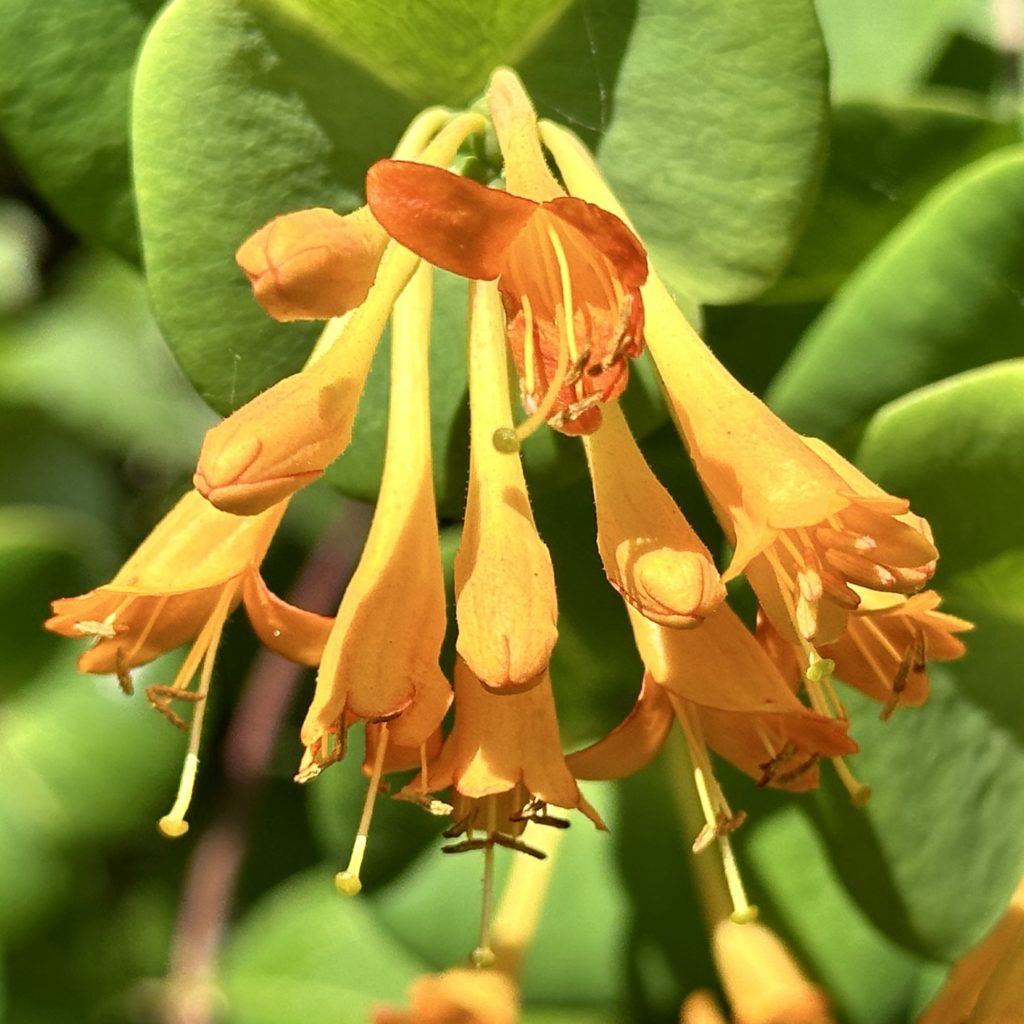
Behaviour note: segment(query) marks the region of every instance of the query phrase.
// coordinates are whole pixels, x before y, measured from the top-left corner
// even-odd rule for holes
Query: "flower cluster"
[[[147,690],[152,704],[183,728],[179,701],[193,704],[189,753],[178,802],[161,824],[170,835],[183,833],[213,659],[225,619],[240,602],[265,645],[317,670],[316,689],[300,732],[304,751],[295,778],[305,783],[345,754],[347,730],[361,722],[367,737],[368,805],[349,869],[338,876],[343,891],[357,892],[370,809],[384,773],[416,770],[397,795],[452,817],[452,850],[505,846],[536,854],[522,836],[527,825],[564,824],[548,807],[580,810],[602,829],[601,817],[582,795],[576,780],[621,777],[648,763],[677,721],[687,741],[705,821],[694,849],[719,842],[738,919],[750,915],[727,843],[740,821],[715,778],[709,750],[735,764],[762,786],[802,791],[817,785],[820,762],[830,759],[857,801],[868,796],[843,759],[857,750],[833,676],[882,702],[884,715],[926,699],[928,660],[957,658],[968,623],[938,611],[939,595],[926,589],[938,556],[927,523],[819,441],[797,435],[724,369],[678,309],[586,148],[566,129],[538,119],[515,74],[495,71],[486,100],[490,116],[429,110],[413,123],[392,158],[367,173],[368,206],[343,217],[321,208],[278,217],[244,244],[237,255],[260,303],[278,320],[329,319],[320,343],[304,370],[277,383],[207,433],[194,486],[110,583],[83,596],[56,602],[49,629],[97,640],[79,662],[84,672],[113,672],[130,691],[130,669],[191,640],[193,645],[174,683]],[[612,734],[566,757],[560,739],[549,664],[558,634],[556,587],[549,552],[535,525],[519,450],[525,436],[544,428],[581,438],[593,485],[598,549],[608,580],[623,599],[644,669],[634,710]],[[362,557],[332,619],[290,606],[266,590],[258,568],[292,493],[316,479],[346,447],[371,360],[388,317],[391,321],[391,384],[386,457],[376,510]],[[468,279],[469,476],[463,531],[454,567],[457,652],[451,684],[440,663],[447,621],[431,459],[428,363],[434,266]],[[734,552],[723,573],[646,461],[617,402],[629,382],[630,362],[646,348],[657,368],[675,422]],[[448,170],[464,140],[491,127],[503,156],[504,188],[488,187]],[[725,583],[744,573],[761,606],[754,632],[725,604]],[[517,424],[508,386],[510,353],[525,415]],[[485,933],[477,961],[488,958]]]

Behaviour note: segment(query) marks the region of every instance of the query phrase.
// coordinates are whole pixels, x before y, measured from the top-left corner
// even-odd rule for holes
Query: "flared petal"
[[[488,690],[460,657],[455,666],[455,724],[438,757],[430,763],[428,777],[409,784],[406,793],[435,792],[450,787],[471,800],[498,795],[522,787],[524,804],[531,798],[568,809],[579,808],[603,829],[601,819],[582,796],[562,752],[550,679],[545,671],[529,691],[498,695]]]
[[[244,579],[242,592],[243,600],[248,617],[254,631],[264,646],[299,664],[315,667],[319,665],[333,621],[330,617],[311,612],[288,603],[270,591],[258,573],[251,573]]]
[[[655,757],[668,735],[674,721],[674,710],[665,690],[645,674],[641,690],[636,703],[626,718],[608,736],[585,748],[568,755],[565,761],[576,779],[603,780],[623,778],[643,769]]]
[[[611,403],[604,408],[604,422],[598,431],[584,438],[597,510],[598,546],[608,580],[636,610],[656,623],[675,628],[696,626],[725,599],[725,590],[710,554],[665,489],[651,471],[633,437],[619,406]]]
[[[495,970],[472,968],[456,968],[439,975],[423,976],[414,981],[409,991],[409,1008],[405,1010],[388,1007],[378,1007],[372,1012],[372,1024],[516,1024],[519,1018],[519,1000],[516,985],[507,975]]]
[[[145,663],[195,637],[215,609],[226,586],[233,589],[232,609],[240,597],[240,581],[257,571],[285,509],[285,503],[268,509],[257,517],[242,519],[214,509],[194,491],[187,493],[157,525],[109,583],[86,594],[53,601],[53,616],[44,624],[47,629],[68,637],[93,637],[96,643],[79,659],[82,672],[107,673],[123,671]]]
[[[553,573],[549,552],[537,533],[518,454],[498,451],[493,440],[496,429],[507,428],[511,420],[501,309],[496,288],[487,284],[472,284],[471,289],[469,360],[471,422],[471,464],[464,530],[455,562],[456,611],[459,629],[457,651],[486,686],[519,688],[530,685],[547,667],[557,635],[557,606]]]
[[[392,720],[388,735],[399,746],[417,747],[435,731],[451,700],[450,687],[437,662],[446,626],[445,596],[434,499],[430,437],[429,385],[427,367],[431,301],[431,270],[424,265],[396,304],[392,344],[392,370],[387,453],[377,507],[361,559],[346,591],[322,656],[315,694],[301,731],[302,742],[315,757],[325,738],[337,732],[346,715],[368,721]]]
[[[471,279],[489,280],[497,278],[502,270],[508,248],[539,208],[537,203],[516,195],[490,188],[442,169],[405,161],[383,160],[373,165],[367,175],[366,185],[368,202],[373,214],[391,237],[434,265]]]
[[[307,209],[276,217],[243,243],[236,254],[236,260],[249,279],[256,299],[269,315],[280,321],[326,319],[344,314],[363,302],[375,278],[379,263],[389,237],[366,206],[344,216],[324,208]]]

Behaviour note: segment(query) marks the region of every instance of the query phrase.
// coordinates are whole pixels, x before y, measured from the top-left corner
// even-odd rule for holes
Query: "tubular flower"
[[[502,69],[494,73],[488,93],[490,112],[504,158],[507,193],[486,187],[441,170],[410,163],[383,161],[371,168],[366,181],[370,209],[391,236],[430,262],[467,278],[497,281],[505,309],[508,341],[520,379],[523,403],[530,419],[517,431],[521,437],[545,420],[564,434],[589,434],[601,424],[600,404],[618,398],[628,381],[628,360],[642,351],[644,314],[640,288],[647,276],[646,254],[634,235],[618,218],[593,205],[565,195],[548,170],[539,146],[534,111],[513,73]]]
[[[387,450],[377,507],[361,559],[347,588],[323,652],[314,696],[300,734],[306,751],[298,776],[300,782],[312,777],[341,754],[341,734],[351,721],[389,722],[390,741],[400,747],[418,748],[435,732],[451,701],[451,689],[437,662],[446,626],[445,597],[433,488],[427,356],[432,294],[430,269],[422,266],[395,304],[391,356],[391,391]]]
[[[547,804],[582,811],[599,829],[605,827],[597,812],[583,797],[562,753],[550,680],[546,672],[532,688],[521,693],[495,694],[488,690],[460,657],[455,667],[455,723],[439,754],[400,795],[419,801],[426,795],[452,787],[457,797],[454,810],[455,826],[448,835],[466,834],[468,840],[448,849],[454,852],[496,842],[512,846],[528,820],[550,823],[545,811]],[[472,833],[481,829],[487,838],[477,841]]]
[[[617,404],[608,403],[601,427],[584,439],[597,510],[598,546],[606,574],[613,587],[643,616],[662,625],[679,628],[697,626],[725,599],[725,590],[709,552],[666,491],[649,468]]]
[[[834,674],[842,681],[883,704],[882,718],[888,718],[898,706],[919,706],[926,701],[929,689],[928,662],[955,660],[965,653],[965,645],[955,634],[974,628],[970,622],[937,610],[941,602],[940,595],[932,589],[910,596],[880,593],[856,588],[861,603],[848,620],[846,631],[835,641],[819,648],[821,657],[834,665]],[[758,622],[758,638],[777,664],[798,686],[801,675],[800,648],[788,645],[764,618]]]
[[[706,761],[705,744],[764,785],[801,791],[817,785],[817,762],[821,756],[834,757],[855,752],[858,747],[846,733],[846,724],[808,710],[795,696],[776,667],[728,606],[722,606],[697,629],[682,631],[665,629],[632,612],[633,631],[647,670],[640,696],[631,714],[608,738],[569,757],[569,765],[579,778],[616,778],[637,771],[653,757],[666,735],[673,716],[682,724],[696,762]]]
[[[192,640],[191,648],[172,684],[148,687],[148,701],[181,730],[189,728],[173,707],[175,700],[196,704],[190,731],[190,743],[178,803],[160,825],[167,834],[180,835],[187,829],[184,816],[198,764],[198,742],[217,647],[227,617],[243,599],[256,629],[277,650],[307,664],[316,657],[323,635],[321,617],[289,607],[269,594],[259,577],[259,568],[287,503],[279,504],[254,517],[243,519],[215,510],[194,491],[186,494],[155,528],[109,583],[81,596],[53,601],[54,614],[44,626],[66,637],[92,637],[96,641],[78,660],[83,673],[115,673],[124,691],[132,693],[130,670]]]
[[[248,277],[256,299],[268,314],[280,321],[329,318],[342,315],[364,302],[389,238],[366,206],[344,216],[323,208],[308,209],[276,217],[243,243],[236,254],[236,260]]]
[[[420,260],[412,253],[392,243],[378,263],[370,251],[357,268],[358,277],[374,281],[361,305],[345,319],[330,323],[306,369],[279,381],[206,433],[194,479],[196,488],[216,507],[240,515],[256,514],[321,476],[329,464],[348,447],[359,400],[378,341],[394,303],[411,278]],[[425,148],[417,149],[422,133],[415,122],[398,152],[410,150],[417,160],[448,164],[465,137],[482,126],[481,117],[466,113],[452,119]],[[300,283],[304,295],[319,286],[332,293],[348,286],[335,278],[346,266],[303,266]],[[427,127],[435,126],[436,114],[427,112]]]
[[[781,632],[795,641],[826,643],[840,635],[847,613],[859,604],[851,584],[900,593],[917,591],[930,578],[937,554],[922,519],[908,517],[908,502],[886,494],[822,443],[801,438],[731,376],[697,336],[656,275],[651,275],[644,289],[647,317],[646,337],[678,425],[694,463],[735,551],[725,579],[746,571],[766,611]],[[583,146],[565,130],[546,122],[540,130],[571,191],[625,216]]]
[[[373,1011],[371,1024],[516,1024],[519,1018],[519,998],[516,983],[503,972],[470,968],[456,968],[437,975],[423,976],[414,981],[409,991],[409,1008],[405,1010],[381,1006]]]
[[[471,432],[469,488],[462,537],[455,561],[456,612],[459,630],[456,649],[476,676],[488,687],[518,689],[529,686],[545,672],[557,635],[557,606],[552,565],[547,549],[536,530],[519,457],[499,452],[492,442],[495,430],[504,427],[511,419],[499,300],[493,285],[473,283],[471,287],[469,358]]]

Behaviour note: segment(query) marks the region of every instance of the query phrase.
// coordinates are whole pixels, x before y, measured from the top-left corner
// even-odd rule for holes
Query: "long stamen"
[[[495,956],[491,943],[491,931],[494,889],[494,839],[496,831],[496,799],[490,796],[487,800],[487,840],[484,845],[484,868],[482,886],[482,902],[480,930],[477,945],[470,958],[472,965],[479,968],[492,967],[495,961]]]
[[[189,826],[185,819],[192,797],[198,770],[200,741],[214,663],[221,632],[237,586],[224,588],[207,625],[197,641],[194,650],[202,644],[202,669],[198,688],[196,706],[190,723],[188,747],[175,801],[170,811],[159,820],[158,825],[161,832],[169,838],[177,838],[187,833]],[[175,681],[175,688],[179,688],[180,675]]]
[[[138,636],[126,656],[126,661],[130,662],[141,648],[169,599],[169,595],[163,594],[157,599],[151,612],[141,629]]]
[[[337,873],[335,877],[336,888],[345,895],[354,896],[362,890],[360,872],[365,853],[370,826],[383,768],[385,754],[388,742],[388,726],[386,722],[381,726],[374,764],[360,821],[354,841],[349,863],[345,870]]]
[[[532,305],[528,296],[524,294],[522,298],[522,304],[524,320],[524,390],[526,394],[533,395],[536,388],[534,338],[534,321]]]
[[[563,329],[559,334],[558,360],[555,371],[548,383],[548,389],[538,406],[530,416],[515,428],[515,436],[520,443],[537,430],[548,418],[561,390],[571,360],[576,358],[577,350],[573,317],[573,306],[572,287],[568,263],[560,240],[554,229],[548,229],[548,235],[559,269],[563,314]]]
[[[737,923],[746,923],[756,919],[759,911],[748,900],[728,834],[740,826],[745,818],[744,812],[733,813],[714,775],[699,723],[684,702],[670,693],[670,698],[687,740],[695,785],[706,823],[694,843],[694,853],[700,852],[717,839],[724,877],[732,908],[730,918]]]

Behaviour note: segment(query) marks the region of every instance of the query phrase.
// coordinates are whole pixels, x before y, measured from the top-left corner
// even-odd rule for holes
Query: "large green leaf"
[[[965,19],[971,0],[899,0],[898,4],[884,0],[815,0],[830,55],[833,95],[840,99],[874,96],[896,96],[906,94],[927,78],[957,26]]]
[[[130,179],[128,130],[131,75],[137,51],[148,22],[160,5],[159,0],[54,0],[41,5],[30,0],[4,0],[0,7],[0,130],[34,185],[75,230],[129,259],[138,260],[138,241]]]
[[[999,150],[954,175],[917,208],[851,278],[807,334],[768,394],[773,407],[803,432],[832,439],[888,401],[914,388],[960,371],[1021,352],[1024,331],[1024,147]]]
[[[774,278],[790,251],[811,203],[825,153],[826,67],[822,41],[811,5],[803,0],[735,0],[728,4],[656,0],[639,4],[636,22],[614,91],[609,93],[610,116],[599,151],[600,161],[659,265],[684,291],[704,303],[732,303],[757,293]]]
[[[821,805],[819,823],[843,879],[872,918],[897,940],[947,961],[961,952],[991,926],[1024,870],[1024,834],[1007,824],[1024,816],[1024,705],[1012,683],[1024,654],[1024,563],[1019,511],[1024,495],[1024,361],[1017,360],[977,370],[916,393],[879,411],[865,434],[858,461],[890,491],[910,496],[916,510],[929,516],[942,556],[937,582],[950,610],[975,619],[978,629],[967,637],[968,657],[949,665],[932,665],[933,693],[925,707],[900,712],[888,723],[879,722],[877,707],[858,697],[848,700],[861,750],[855,767],[876,792],[866,812],[856,812],[840,797]]]
[[[830,153],[821,192],[810,221],[783,278],[761,301],[790,303],[827,299],[852,271],[931,189],[954,171],[998,147],[1014,144],[1019,138],[1016,126],[988,118],[966,103],[945,96],[903,103],[845,103],[833,108]]]

